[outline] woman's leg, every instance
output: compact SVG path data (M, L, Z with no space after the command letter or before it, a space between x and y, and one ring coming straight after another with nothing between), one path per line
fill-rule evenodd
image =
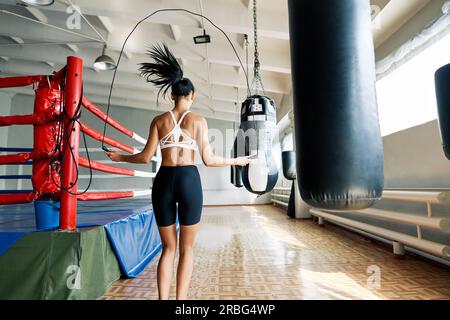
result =
M199 224L189 226L180 226L180 232L179 255L179 260L177 272L177 283L176 294L177 300L184 300L187 298L187 294L189 287L193 270L194 258L194 247L195 241L199 228Z
M162 243L162 253L159 262L157 272L158 291L160 300L168 300L169 296L170 288L172 280L174 268L174 260L176 251L177 243L177 234L176 227L177 226L173 225L168 227L159 227L159 232L161 237Z
M193 166L181 167L177 168L178 173L176 182L176 197L178 201L178 214L180 226L179 247L179 260L177 272L177 300L186 300L193 270L194 258L194 247L196 238L199 228L203 203L203 196L200 177L197 168Z

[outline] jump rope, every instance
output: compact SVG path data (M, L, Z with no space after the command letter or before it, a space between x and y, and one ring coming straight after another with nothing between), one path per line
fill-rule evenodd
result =
M55 185L71 195L81 195L87 192L90 188L93 176L90 156L85 133L82 125L79 120L81 116L83 89L74 116L70 117L66 112L63 104L61 105L62 113L57 122L58 126L58 131L55 150L50 159L51 175L52 180ZM81 192L73 192L71 191L79 179L79 170L76 165L75 181L71 182L71 186L67 187L62 184L57 183L53 172L61 172L61 165L64 159L65 148L69 147L71 157L75 162L75 155L70 145L70 139L73 133L76 124L78 124L82 133L83 137L84 146L89 165L89 179L88 186ZM218 26L210 19L204 15L185 9L175 8L163 9L157 10L138 21L126 38L120 51L116 67L114 71L110 87L107 104L106 118L104 124L103 133L101 143L101 148L106 152L112 151L104 144L110 112L111 100L116 77L127 42L139 26L144 22L157 14L165 12L182 12L199 17L205 20L222 33L230 45L243 71L245 77L248 96L251 96L251 92L248 73L233 43L225 31ZM63 83L60 90L62 98L66 91ZM64 123L64 117L67 117L67 127ZM247 47L247 69L248 67L248 45ZM67 138L63 141L63 137Z
M248 95L249 97L251 94L250 85L249 81L248 74L238 53L235 47L226 32L218 26L210 19L202 14L198 13L185 9L168 8L170 9L163 9L157 10L152 13L148 15L138 22L136 24L132 30L128 35L125 40L122 46L118 59L116 67L114 71L109 93L107 106L106 119L103 130L103 135L101 143L101 146L104 151L109 152L110 150L105 146L104 141L105 133L106 135L107 122L110 113L111 99L117 73L125 47L129 39L139 26L141 24L150 18L159 13L166 12L180 12L187 13L191 15L199 17L205 20L222 33L225 37L233 50L236 57L242 69L245 76Z

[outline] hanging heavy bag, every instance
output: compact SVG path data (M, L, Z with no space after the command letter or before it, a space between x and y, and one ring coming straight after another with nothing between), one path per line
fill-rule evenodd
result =
M243 169L242 174L243 183L247 190L256 194L261 195L272 191L276 184L278 179L278 169L272 151L273 138L275 134L276 124L276 113L274 101L268 97L256 95L250 97L242 104L241 117L241 129L237 139L237 149L244 148L244 156L252 156L253 161Z
M291 191L288 204L287 215L291 218L295 218L295 186L294 184L295 182L292 183Z
M382 141L380 131L377 107L375 84L376 83L374 50L369 0L289 0L290 37L297 154L298 179L301 195L305 202L314 207L334 210L361 209L369 207L382 196L384 180Z
M296 165L295 152L293 151L283 151L282 154L282 160L283 174L286 179L292 181L296 179Z
M292 181L292 185L288 204L287 215L292 218L295 218L295 190L294 181L296 178L296 168L295 151L282 151L282 164L283 174L286 179Z
M437 71L435 75L436 94L438 110L440 131L441 135L443 149L446 157L450 160L450 63L449 65L444 66Z
M231 166L230 173L230 180L233 185L238 188L242 188L244 185L243 186L242 175L242 167L240 166ZM237 144L238 138L236 138L231 153L231 157L233 158L237 158L245 155L243 151L242 155L241 156L238 152L238 148ZM238 131L238 135L240 134Z
M286 179L292 181L292 185L288 204L287 215L292 218L295 218L295 190L294 181L296 178L296 168L295 151L282 151L282 164L283 174Z

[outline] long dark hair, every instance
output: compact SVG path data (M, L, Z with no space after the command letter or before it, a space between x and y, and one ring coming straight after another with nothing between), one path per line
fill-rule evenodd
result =
M184 97L195 91L193 83L187 78L183 78L183 71L177 60L169 49L165 43L161 45L157 44L152 47L147 53L154 61L153 63L141 63L139 68L140 74L143 77L149 82L159 88L158 95L157 94L158 100L161 95L165 97L169 89L170 88L174 96L179 97Z

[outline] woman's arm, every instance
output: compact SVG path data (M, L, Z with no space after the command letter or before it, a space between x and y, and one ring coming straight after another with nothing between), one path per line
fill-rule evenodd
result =
M158 131L156 125L156 119L154 119L151 124L148 139L145 147L142 152L132 155L127 155L121 154L116 151L106 152L107 156L112 160L116 162L125 162L139 164L146 164L150 162L154 155L155 155L159 140Z
M211 167L241 166L244 166L250 163L252 161L247 157L241 157L233 159L224 158L219 156L215 155L209 142L208 131L208 126L206 121L203 117L198 123L197 142L202 160L206 166Z

